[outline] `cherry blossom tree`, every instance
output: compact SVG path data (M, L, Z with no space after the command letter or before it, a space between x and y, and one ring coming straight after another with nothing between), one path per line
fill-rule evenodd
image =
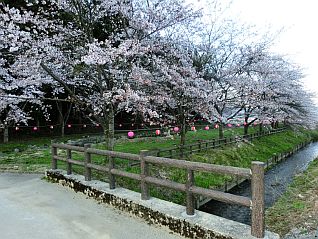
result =
M247 134L249 126L258 120L261 127L263 121L271 121L273 126L279 121L284 121L285 118L298 118L306 115L306 105L312 105L307 102L295 98L295 94L304 96L304 98L309 98L300 81L303 77L302 69L280 55L275 54L262 50L253 49L249 47L243 55L243 62L248 62L252 55L255 63L251 64L245 64L245 66L242 70L240 75L242 84L238 86L238 90L241 96L237 103L243 110L244 120L244 133ZM256 55L254 51L258 52Z
M243 43L246 37L246 33L247 29L243 30L244 26L237 26L233 21L222 20L221 22L213 21L200 35L200 39L195 48L193 55L194 64L197 70L203 74L204 79L208 82L210 114L207 118L210 121L218 123L219 133L220 138L224 138L223 129L225 124L239 114L242 109L235 104L238 98L237 83L238 85L240 80L239 76L241 71L241 68L245 66L238 60L241 58Z
M147 101L140 87L147 82L143 72L148 70L145 66L161 43L160 38L168 31L172 31L178 24L185 24L200 15L181 1L166 0L162 1L144 1L140 0L130 1L89 1L85 0L69 1L50 1L50 6L40 7L45 5L45 1L27 1L27 6L36 7L37 11L20 10L1 4L3 10L2 17L7 23L15 36L9 48L18 54L17 59L12 65L11 69L16 76L34 85L35 91L45 84L51 84L55 86L54 93L67 92L70 96L73 103L86 110L104 127L108 149L113 149L114 125L114 116L122 110L131 111L138 108L133 106ZM22 29L17 22L12 21L11 17L19 19L27 26ZM26 45L18 45L19 35L24 36ZM8 27L4 27L4 35L7 35ZM149 111L148 107L142 110ZM75 87L75 91L70 90Z
M18 78L13 69L16 58L19 53L23 53L27 49L30 42L30 31L24 28L26 23L33 18L32 13L27 11L21 13L18 9L10 8L2 3L0 3L0 111L1 115L0 120L0 126L4 131L4 142L9 141L8 131L8 127L18 122L27 124L27 120L31 118L24 109L27 104L34 104L41 105L41 102L35 98L42 96L42 92L38 90L38 82L33 79L29 81L22 78Z
M186 49L185 47L179 44L179 46L173 45L172 46L170 41L161 51L157 52L155 63L152 67L151 74L147 78L150 82L148 89L148 98L151 103L153 112L157 112L155 115L148 115L148 120L163 125L170 125L180 127L180 135L181 137L180 144L184 146L186 138L185 138L188 127L197 115L205 115L208 108L208 104L206 104L207 95L206 94L206 81L198 74L193 66L190 53Z

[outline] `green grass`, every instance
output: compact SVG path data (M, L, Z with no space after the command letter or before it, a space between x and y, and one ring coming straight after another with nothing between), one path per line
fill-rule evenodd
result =
M281 133L268 136L252 141L250 145L245 143L240 144L236 147L231 147L219 148L198 154L192 157L191 160L215 164L234 166L241 167L249 168L252 161L260 161L264 162L275 154L279 153L286 152L292 149L297 145L310 139L309 133L299 132L294 132L290 130Z
M309 131L290 131L285 132L268 136L255 140L251 143L239 143L239 144L211 150L190 156L185 160L232 166L250 168L251 161L265 161L276 153L280 153L288 151L297 145L311 138ZM50 145L50 139L43 138L25 142L14 142L5 145L5 150L1 147L1 152L9 152L0 158L0 170L11 170L21 172L25 171L30 172L43 172L46 168L50 168L51 160L49 147L41 148L44 145ZM140 141L131 141L127 140L116 144L115 149L117 151L133 153L138 153L142 150L148 149L149 150L170 148L179 144L179 138L165 139L159 137L152 139L147 139ZM223 185L225 181L235 180L229 176L195 172L195 179L196 185L207 188L217 188ZM178 169L159 166L151 166L151 174L156 177L169 179L180 183L184 183L186 178L186 171ZM183 193L178 193L165 189L152 187L152 195L164 199L169 199L178 203L183 203L184 197ZM188 132L187 137L187 143L191 143L200 139L207 140L217 138L218 132L216 129L207 131L201 130L194 132ZM131 168L128 164L128 160L120 159L116 159L116 167L134 173L140 173L139 165ZM133 190L139 191L139 183L133 180L117 177L118 184ZM242 128L236 129L225 130L225 136L230 136L244 133ZM97 164L108 164L106 157L96 156L92 156L92 161ZM72 152L72 158L78 160L83 160L83 153ZM105 174L95 172L94 177L100 180L107 180ZM83 174L83 170L79 167L74 167L74 172ZM25 150L17 153L12 152L14 148L19 148ZM59 162L59 168L65 169L67 165ZM104 148L104 144L92 145L98 148ZM60 155L66 155L65 151L59 150ZM70 138L63 138L58 140L64 142ZM37 147L30 147L27 145L34 145ZM251 128L251 132L256 129L258 128Z
M230 146L219 148L191 156L186 160L216 164L250 168L252 161L265 161L274 155L292 150L297 145L310 139L310 134L306 131L289 131L264 137L253 141L252 143L241 143L235 146ZM226 175L219 175L208 173L195 172L195 181L197 186L208 188L218 188L223 186L225 181L229 182L237 179ZM173 181L185 184L186 174L185 170L164 167L152 166L152 175L161 178L168 178ZM184 203L184 194L172 192L171 190L153 189L152 191L152 195L163 199L168 198L173 201L180 204ZM120 179L120 184L126 187L128 185L134 190L139 190L139 185L137 182L133 183L128 179ZM139 169L126 168L127 171L139 173ZM135 154L139 152L138 146L142 145L142 143L138 143L138 145L134 145ZM148 144L150 150L153 145ZM167 142L164 142L167 146Z
M116 151L134 153L138 153L142 150L148 150L165 149L175 147L180 144L180 137L175 135L173 139L167 139L163 140L160 137L152 139L153 140L146 139L142 141L130 143L128 141L116 144L115 149ZM204 130L192 131L187 132L186 137L186 143L189 144L196 142L199 140L210 140L218 138L218 129L213 129L208 131ZM243 135L243 128L232 128L224 130L224 137L228 137L236 135ZM258 128L251 127L248 133L253 133L257 131ZM100 145L99 148L103 148L103 145Z
M269 229L281 235L282 236L288 233L291 229L295 228L307 231L316 230L318 226L318 158L313 161L305 172L295 177L292 183L287 190L273 206L266 211L266 224Z

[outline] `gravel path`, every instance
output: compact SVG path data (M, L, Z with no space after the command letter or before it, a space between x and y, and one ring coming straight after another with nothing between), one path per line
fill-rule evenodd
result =
M75 193L69 189L56 184L49 183L40 178L44 175L21 174L0 173L0 225L1 239L15 239L19 238L28 239L124 239L179 239L184 238L170 233L167 229L148 225L143 221L127 214L116 210L106 205L99 204L94 200L86 198L83 194Z

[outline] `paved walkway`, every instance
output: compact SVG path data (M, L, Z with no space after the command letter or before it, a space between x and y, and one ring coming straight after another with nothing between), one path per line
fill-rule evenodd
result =
M109 206L102 204L98 204L95 200L86 198L83 194L74 192L67 188L41 180L42 175L0 173L0 225L1 239L109 239L181 239L182 237L172 234L164 228L147 225L144 221L114 209Z

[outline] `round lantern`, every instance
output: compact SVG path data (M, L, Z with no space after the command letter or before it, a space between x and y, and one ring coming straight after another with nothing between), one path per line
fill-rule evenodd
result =
M86 128L87 127L85 123L83 126L83 128Z
M218 129L219 127L219 125L217 123L214 127L216 128L214 129Z
M196 127L194 126L192 126L191 129L191 131L196 131Z
M134 136L134 132L130 131L129 131L127 135L128 135L128 138L133 138Z
M37 126L33 127L33 131L37 131L39 129L36 127Z
M15 127L15 130L18 131L19 129L19 127Z
M244 126L248 125L246 124L248 123L244 122Z
M71 128L71 124L68 124L67 127L70 128Z
M52 125L51 124L50 129L54 129L54 126Z
M254 122L254 126L257 126L257 124L258 123Z
M175 133L179 132L179 126L178 128L177 126L173 128L173 130Z
M231 125L230 123L226 125L230 128L232 127L232 124Z
M240 124L237 124L237 127L240 127Z
M205 130L209 130L209 126L205 126L204 130L205 128Z
M160 130L156 130L155 133L158 137L161 133L161 131Z

